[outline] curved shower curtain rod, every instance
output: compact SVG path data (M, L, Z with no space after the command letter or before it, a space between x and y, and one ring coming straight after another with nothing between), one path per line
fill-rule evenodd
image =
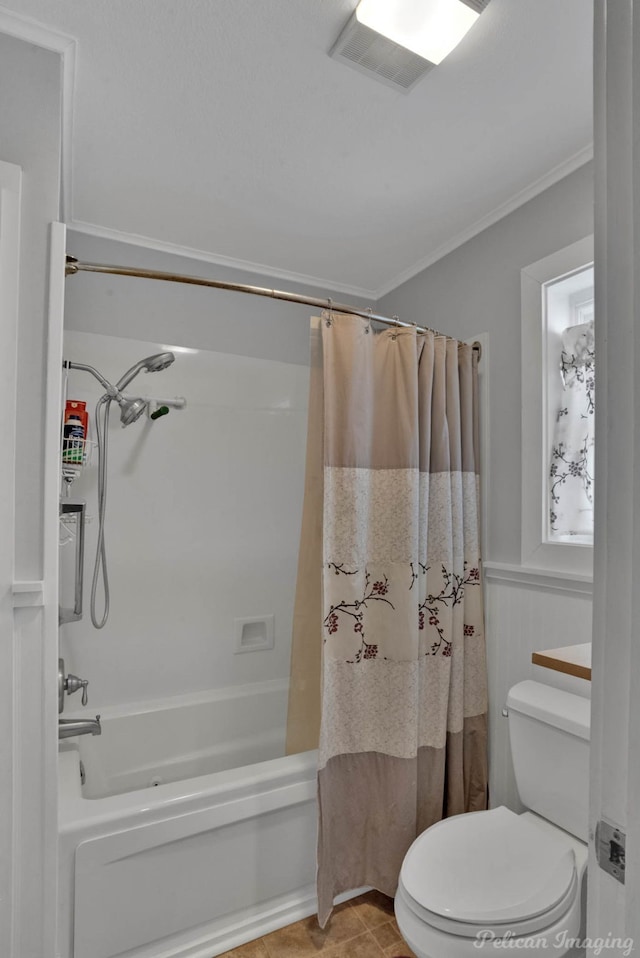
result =
M65 276L74 275L81 271L135 277L180 283L241 292L315 307L358 316L389 326L403 328L414 328L419 332L431 332L462 345L460 341L436 330L401 321L395 316L391 318L376 314L369 308L362 308L333 302L330 298L323 299L289 292L249 285L207 279L183 274L146 269L80 262L76 257L66 255ZM481 343L473 342L473 350L481 360Z

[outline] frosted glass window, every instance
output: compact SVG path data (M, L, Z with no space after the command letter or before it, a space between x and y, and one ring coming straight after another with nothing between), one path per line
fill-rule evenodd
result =
M546 502L547 536L550 541L566 541L593 542L593 531L595 380L594 310L593 267L589 267L545 285L545 331L547 359L547 423L548 449Z
M522 339L522 523L521 560L523 565L581 576L591 576L593 564L594 424L596 362L594 346L595 313L594 302L593 237L586 237L521 269Z

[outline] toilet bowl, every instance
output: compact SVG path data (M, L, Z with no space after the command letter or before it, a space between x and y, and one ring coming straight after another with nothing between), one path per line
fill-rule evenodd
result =
M527 681L512 689L508 700L511 738L517 782L535 810L517 814L505 807L460 815L438 822L415 839L403 861L395 903L396 918L402 935L419 958L462 958L512 950L541 951L556 958L571 952L575 941L584 936L583 886L588 855L586 840L586 800L588 780L588 700ZM560 751L548 740L558 738ZM522 749L516 762L515 748Z
M504 942L509 940L510 947L519 948L516 938L527 938L526 949L540 949L557 957L566 954L570 940L580 938L581 918L581 889L587 861L587 845L531 813L517 815L503 806L489 811L457 816L443 821L429 829L414 842L404 860L395 902L396 917L403 936L419 958L464 958L497 949L504 953Z

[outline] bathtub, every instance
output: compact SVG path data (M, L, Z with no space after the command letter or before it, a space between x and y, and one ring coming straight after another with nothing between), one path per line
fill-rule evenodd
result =
M59 758L59 958L209 958L314 912L316 844L316 752L284 757L287 683L277 680L128 707L102 710L102 736L84 736L62 743Z

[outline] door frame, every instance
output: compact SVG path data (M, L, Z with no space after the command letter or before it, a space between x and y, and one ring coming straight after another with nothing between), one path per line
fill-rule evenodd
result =
M0 766L11 771L0 778L0 889L4 890L0 897L0 953L13 956L17 908L15 879L16 869L16 831L19 813L16 774L19 752L15 699L17 695L14 682L18 640L15 628L13 595L15 544L15 468L18 310L20 241L20 217L22 170L16 165L0 161L0 317L0 446L0 527L2 531L0 542L0 697Z
M640 544L640 470L640 165L636 144L640 142L640 0L595 0L594 39L594 79L596 334L596 436L593 637L589 866L587 936L592 942L609 937L634 939L636 952L640 951L640 782L640 643L637 635L640 618ZM625 885L599 868L595 851L595 825L604 819L626 832ZM608 945L607 954L628 954L624 941ZM588 955L595 954L594 946L589 944Z

